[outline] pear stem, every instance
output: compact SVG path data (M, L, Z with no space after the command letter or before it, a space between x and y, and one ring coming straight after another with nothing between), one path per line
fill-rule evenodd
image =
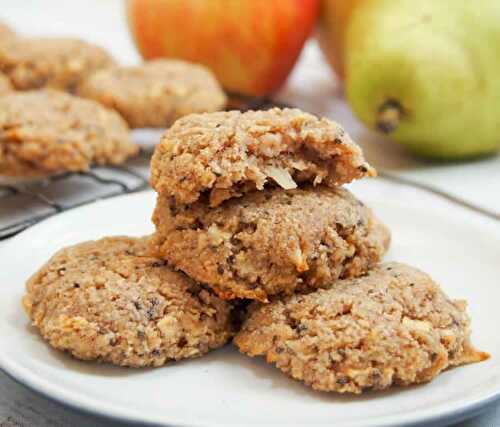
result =
M396 130L399 125L400 121L404 114L403 108L399 102L395 100L389 99L382 104L378 111L376 122L376 128L380 131L386 134L391 133Z

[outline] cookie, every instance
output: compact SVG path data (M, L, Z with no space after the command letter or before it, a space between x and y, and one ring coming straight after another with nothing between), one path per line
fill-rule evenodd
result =
M16 90L27 90L48 87L73 92L80 81L88 75L102 68L111 66L114 62L107 52L100 47L78 39L62 38L14 38L0 45L0 71L7 74Z
M379 261L389 245L389 231L373 216L372 212L345 189L320 186L315 188L311 186L288 191L277 188L272 188L245 194L242 198L229 200L217 207L211 208L201 201L190 205L177 205L168 198L159 195L153 218L156 228L155 242L159 256L198 281L206 283L220 296L225 299L246 298L266 301L272 295L328 286L336 279L357 276L364 273Z
M94 101L81 99L63 92L51 90L39 90L37 91L17 92L0 97L0 175L24 177L44 176L65 171L80 171L88 169L91 164L119 164L138 152L138 147L131 142L127 124L116 112L107 109Z
M9 79L4 75L0 73L0 96L2 96L10 92L12 92L13 89Z
M232 335L231 306L188 277L165 266L165 262L150 255L147 238L111 237L79 244L60 251L38 272L29 281L23 303L26 312L45 340L56 349L68 352L78 359L95 360L130 367L159 366L169 361L200 356L225 344Z
M305 295L296 295L264 305L255 304L249 308L250 314L234 341L242 353L252 356L263 356L289 376L302 381L316 390L359 393L367 389L385 389L393 385L408 385L430 381L443 370L449 367L485 360L489 356L474 349L469 342L470 322L464 301L451 301L427 274L403 264L391 263L378 266L362 278L339 281L331 289L318 291Z
M375 170L365 161L361 150L338 124L325 118L321 119L296 109L281 109L276 108L266 111L250 111L243 113L237 111L192 115L180 119L165 133L155 151L151 165L151 184L159 194L173 197L178 204L194 203L203 194L208 193L210 206L216 206L225 200L255 189L261 190L266 186L277 186L287 189L296 188L298 184L306 182L336 186L347 183L355 179L375 175Z
M155 60L133 67L117 67L99 71L86 79L78 89L79 95L96 100L106 106L117 110L126 120L132 128L156 127L167 127L180 117L193 113L211 112L223 109L226 103L226 97L215 77L206 67L178 60Z
M0 42L2 42L8 40L9 40L15 37L15 34L13 30L7 25L1 22L0 23Z

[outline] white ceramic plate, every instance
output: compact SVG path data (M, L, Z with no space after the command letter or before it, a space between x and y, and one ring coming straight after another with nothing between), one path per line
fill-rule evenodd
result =
M352 188L393 230L393 245L387 258L410 263L430 273L452 297L469 299L473 323L473 340L480 349L491 352L490 361L447 371L429 384L417 387L399 388L383 393L368 393L360 397L315 392L283 375L261 359L251 359L240 354L230 345L203 358L170 365L158 369L134 370L77 361L48 347L31 327L19 304L26 279L57 250L64 246L86 240L114 234L142 235L153 230L149 220L154 203L154 193L147 192L104 201L56 216L26 231L0 247L0 367L11 376L35 390L75 408L129 421L174 426L334 425L338 427L401 426L442 426L472 415L500 396L500 342L498 338L500 287L500 224L426 193L380 180L358 183Z

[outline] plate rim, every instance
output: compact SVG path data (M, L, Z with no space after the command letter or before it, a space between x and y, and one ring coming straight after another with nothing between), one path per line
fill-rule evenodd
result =
M64 408L75 412L79 415L88 415L105 420L126 423L132 426L157 427L188 427L188 424L177 424L141 419L103 412L86 406L77 404L52 395L49 393L15 376L0 366L0 371L17 384L52 402L57 404ZM450 413L442 413L415 421L404 422L403 424L399 423L384 424L384 427L444 427L470 419L481 414L496 404L500 402L500 389L495 394L478 402L474 402L468 405L463 406L459 409ZM211 424L199 425L202 427L210 426Z
M150 427L188 427L187 423L177 420L171 422L159 420L156 416L143 418L135 411L125 408L119 409L115 405L108 407L101 405L99 400L87 395L85 400L79 402L75 401L78 396L72 395L65 398L63 393L42 377L37 377L35 373L28 368L21 366L11 359L6 359L0 351L0 371L17 383L43 397L77 413L137 425L144 425ZM484 397L479 396L464 404L459 401L450 406L431 411L435 413L428 413L416 419L414 414L408 421L401 420L401 415L386 415L376 418L376 422L383 423L384 427L442 427L474 417L500 401L500 385L497 390L488 392ZM111 204L115 204L117 200L140 198L151 196L150 191L142 191L137 193L121 195L111 199L103 200L62 213L63 216L69 216ZM10 239L0 247L0 254L8 252L10 246L16 245L18 240L22 240L26 234L58 219L59 215L46 219ZM481 224L488 228L492 225L491 220L478 213L465 212L466 210L456 205L452 205L467 219L481 219ZM208 422L198 422L197 427L209 427L215 424ZM374 426L379 424L370 423L366 426ZM474 225L478 225L478 221L473 221ZM493 221L496 226L499 224Z

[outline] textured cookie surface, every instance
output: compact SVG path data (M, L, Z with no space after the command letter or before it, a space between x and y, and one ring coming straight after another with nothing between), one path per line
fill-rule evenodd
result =
M0 71L8 75L15 88L19 90L37 89L47 87L64 90L72 92L83 78L99 69L111 66L113 62L112 58L101 48L78 39L62 38L13 38L7 42L0 45Z
M212 73L205 67L182 61L172 60L156 60L133 67L117 67L99 71L85 80L79 88L79 95L93 99L109 107L117 110L133 128L150 127L167 127L180 117L193 113L211 112L223 109L226 102L226 96Z
M200 356L224 344L232 335L231 306L181 273L173 271L162 261L150 255L147 238L137 239L122 237L115 237L84 243L61 250L38 272L28 282L23 305L33 324L50 345L85 360L97 360L130 367L159 366L168 361Z
M362 278L340 281L331 289L318 291L305 295L296 295L265 305L254 304L249 310L249 316L234 341L241 351L251 356L263 355L285 373L317 390L359 393L365 389L384 389L394 385L406 385L429 381L447 367L485 360L489 355L474 350L469 341L470 322L465 310L465 301L451 301L428 275L406 265L390 263L378 266Z
M180 204L196 202L202 193L209 193L209 202L214 207L229 198L257 189L261 190L266 185L276 185L286 189L292 189L302 182L322 183L331 186L337 186L368 175L374 175L375 171L365 161L361 150L337 123L326 119L320 119L296 109L275 109L265 111L251 111L243 113L237 111L190 115L177 121L164 135L153 156L151 178L152 187L160 194L173 197Z
M94 101L81 99L62 92L51 90L40 90L14 93L0 97L0 175L19 176L43 176L65 171L78 171L87 169L92 163L103 164L119 164L138 152L138 148L130 140L128 125L116 112L107 109Z
M4 75L0 73L0 96L2 96L12 91L13 89L9 79Z
M245 298L266 300L268 296L281 293L291 293L296 290L328 286L334 279L360 275L380 260L389 245L389 232L372 214L370 210L353 197L348 191L340 188L310 187L287 191L277 188L249 193L239 199L229 200L217 207L211 208L201 201L190 205L175 205L170 199L159 196L153 219L157 228L155 239L159 254L173 265L197 280L208 284L223 298Z

